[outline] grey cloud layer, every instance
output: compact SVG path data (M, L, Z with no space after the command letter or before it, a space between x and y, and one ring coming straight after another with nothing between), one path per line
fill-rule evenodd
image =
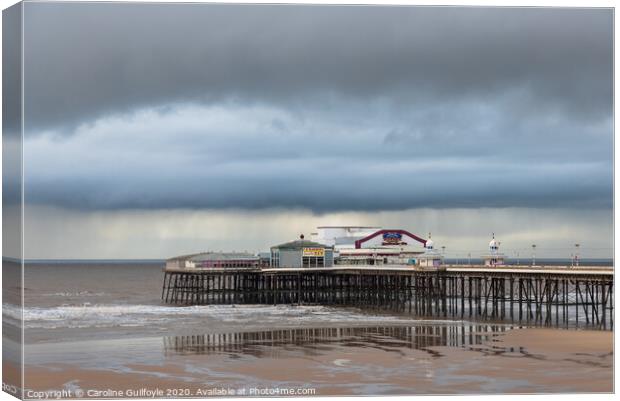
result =
M83 209L164 208L308 208L321 213L336 210L398 210L419 207L612 207L612 14L610 10L363 7L83 4L26 4L26 195L30 202Z
M530 206L535 207L611 207L611 151L601 145L601 139L594 141L600 130L609 130L606 125L577 130L568 124L550 123L549 129L562 131L563 141L542 131L528 132L529 126L505 127L492 120L490 132L511 128L512 135L504 140L496 140L484 127L455 132L423 126L407 127L404 117L376 112L351 120L337 112L314 113L307 119L279 109L260 107L244 107L231 104L217 107L187 106L161 113L152 110L141 112L130 118L107 119L80 129L71 137L45 135L31 139L26 148L26 197L39 203L85 209L150 208L267 208L271 207L306 208L321 212L336 210L396 210L420 207ZM346 110L347 106L338 104L337 110ZM446 125L458 125L450 119Z
M365 100L381 96L396 104L422 104L472 97L492 102L505 91L517 87L529 94L513 110L527 114L559 109L569 115L597 118L611 114L612 40L612 14L610 10L442 8L404 7L357 7L122 4L29 4L25 13L26 39L26 99L28 123L35 128L86 122L109 113L128 112L137 107L189 100L211 102L232 98L244 101L266 101L304 108L310 101L320 105L327 94Z

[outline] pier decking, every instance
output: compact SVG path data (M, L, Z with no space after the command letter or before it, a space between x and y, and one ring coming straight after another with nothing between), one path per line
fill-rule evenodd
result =
M463 317L543 324L583 324L606 328L613 325L613 269L591 266L569 267L508 266L504 267L466 266L460 265L448 266L443 270L421 270L406 266L387 266L342 265L322 268L211 269L166 269L162 291L162 301L182 305L226 304L312 304L353 306L385 309L427 317Z

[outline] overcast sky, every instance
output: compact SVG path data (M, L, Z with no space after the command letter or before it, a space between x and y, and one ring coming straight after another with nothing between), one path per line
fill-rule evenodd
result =
M513 238L511 248L526 247L533 238L552 244L580 242L598 250L595 256L611 256L613 126L612 99L612 11L603 9L525 9L158 4L25 4L25 125L26 202L35 219L30 219L30 232L53 232L71 221L72 231L83 234L50 244L32 240L31 257L164 257L191 250L236 248L245 228L264 220L264 236L240 241L249 249L268 247L265 237L281 243L296 232L331 223L394 225L417 232L438 230L458 248L477 248L500 224L505 238ZM174 231L138 235L144 227L161 227L163 216L174 216ZM233 235L214 223L223 216L236 228ZM469 227L473 234L468 242L453 236ZM132 223L119 226L112 217L94 223L95 216L111 216ZM536 223L520 238L523 219ZM488 216L504 216L499 224Z

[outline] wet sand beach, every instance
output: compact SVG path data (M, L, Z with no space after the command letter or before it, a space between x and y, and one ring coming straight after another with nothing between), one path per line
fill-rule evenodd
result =
M285 343L223 349L186 346L176 350L164 350L164 355L151 355L140 363L110 364L112 348L119 345L100 343L91 346L108 355L99 361L99 366L87 363L87 359L66 363L52 362L26 365L26 388L38 391L67 389L80 392L86 396L97 397L121 391L140 395L139 391L163 391L165 396L201 396L218 389L234 390L235 395L257 395L256 391L273 391L278 388L313 389L315 395L444 394L572 393L613 391L613 369L612 333L607 331L569 330L540 328L527 328L477 334L482 338L481 344L432 346L418 348L404 346L398 338L375 336L372 341L361 337L330 341L289 344ZM54 344L55 352L69 354L72 344ZM143 348L142 352L157 353L156 340ZM123 352L122 347L115 352Z

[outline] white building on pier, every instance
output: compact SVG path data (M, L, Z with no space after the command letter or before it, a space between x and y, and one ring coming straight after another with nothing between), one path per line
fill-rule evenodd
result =
M485 266L505 266L505 255L499 252L500 242L495 239L495 236L493 232L492 239L489 244L489 253L481 256L483 260Z

